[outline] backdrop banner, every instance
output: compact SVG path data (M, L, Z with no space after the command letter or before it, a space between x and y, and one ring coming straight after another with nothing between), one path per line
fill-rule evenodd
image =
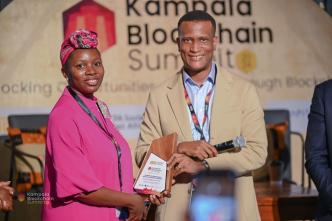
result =
M215 62L239 76L252 82L257 88L262 104L266 108L285 108L291 111L291 128L305 134L309 109L314 85L331 77L332 63L330 59L332 52L332 20L313 0L190 0L186 1L172 0L127 0L123 1L113 0L68 0L64 1L54 0L14 0L0 12L0 77L0 133L5 135L7 126L7 115L18 113L48 113L59 97L66 83L60 71L59 49L64 37L77 28L86 28L96 31L99 35L101 52L106 72L103 83L97 96L109 104L115 123L131 144L135 145L149 89L177 72L181 67L182 62L176 46L177 32L176 28L179 17L189 10L198 9L208 11L217 21L216 33L219 43L215 52Z

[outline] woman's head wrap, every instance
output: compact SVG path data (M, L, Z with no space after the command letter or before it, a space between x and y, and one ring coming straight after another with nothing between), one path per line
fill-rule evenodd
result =
M88 30L82 29L80 29L70 34L70 36L66 39L64 41L61 46L60 54L60 58L62 66L63 67L67 60L70 54L76 49L82 49L97 48L98 42L97 37L97 33Z

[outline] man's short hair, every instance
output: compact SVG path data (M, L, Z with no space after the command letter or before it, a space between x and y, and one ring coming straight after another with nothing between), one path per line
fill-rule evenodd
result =
M179 19L177 29L178 27L178 33L179 31L180 26L183 22L190 21L210 21L211 25L212 23L213 30L213 34L215 34L216 30L216 22L214 18L211 15L204 11L200 10L196 10L188 12Z

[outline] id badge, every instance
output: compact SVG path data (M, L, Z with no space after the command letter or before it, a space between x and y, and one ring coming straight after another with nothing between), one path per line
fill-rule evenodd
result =
M105 103L99 100L98 99L97 104L101 112L105 118L111 118L111 115L107 106Z

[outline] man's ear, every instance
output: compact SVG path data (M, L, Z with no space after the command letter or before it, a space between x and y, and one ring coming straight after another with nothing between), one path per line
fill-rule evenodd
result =
M180 53L180 38L178 36L176 40L177 42L178 50Z
M218 37L216 36L214 36L213 41L213 47L215 51L218 43Z

